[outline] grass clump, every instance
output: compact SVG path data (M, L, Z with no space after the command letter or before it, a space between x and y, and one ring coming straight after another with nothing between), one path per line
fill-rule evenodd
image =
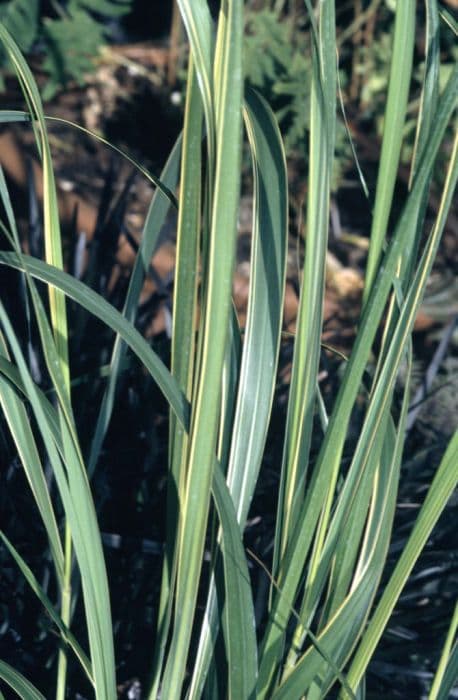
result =
M458 434L451 439L394 569L379 590L387 558L401 472L412 361L411 334L448 214L458 172L456 132L446 170L445 184L434 225L424 237L425 208L434 167L455 109L458 75L456 67L439 95L438 6L428 1L426 65L408 195L394 228L388 232L411 78L417 4L411 0L396 5L393 50L363 307L357 335L333 406L326 407L318 385L331 186L335 156L337 99L336 20L333 0L306 2L311 28L309 142L304 262L282 453L280 483L270 573L271 589L260 616L255 617L254 596L243 533L262 466L274 396L281 338L288 235L288 192L284 150L275 117L266 102L252 89L244 90L243 36L244 12L242 0L223 0L216 25L204 0L178 2L190 45L184 130L165 167L152 201L124 303L120 311L85 284L64 272L54 179L45 118L36 84L10 34L0 26L0 38L23 88L27 112L1 111L1 121L30 121L44 172L45 261L22 252L11 200L2 176L0 190L6 218L1 227L9 246L0 252L0 263L21 273L50 387L46 392L34 380L8 306L0 305L0 398L3 414L37 506L55 575L52 599L14 545L14 533L2 533L3 542L60 634L55 694L62 699L67 693L69 664L79 667L98 700L116 698L116 669L109 582L91 479L95 478L128 350L142 362L169 406L166 536L148 697L286 698L363 697L367 668L408 577L456 486ZM89 444L78 425L69 359L68 298L115 331L106 384ZM133 325L141 289L168 208L178 206L177 249L170 370ZM231 299L236 247L244 127L252 159L254 199L249 303L245 329L240 330ZM449 633L430 697L444 697L452 682L454 627ZM0 677L23 698L44 696L8 663L0 662ZM349 461L343 458L355 405L365 407L360 431ZM79 640L72 631L76 610L83 610L86 632ZM392 398L401 366L404 378L399 403ZM311 459L311 441L318 429L321 449ZM376 336L383 329L374 367L372 361ZM50 489L49 470L57 488Z

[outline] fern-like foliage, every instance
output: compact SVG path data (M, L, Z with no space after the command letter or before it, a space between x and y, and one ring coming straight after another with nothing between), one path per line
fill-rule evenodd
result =
M30 50L36 38L38 32L39 14L39 0L9 0L9 2L0 2L0 21L14 37L20 48L24 51Z
M26 53L38 45L45 53L43 68L49 78L43 90L43 99L49 99L72 79L81 85L84 81L84 76L94 67L93 60L100 48L108 39L110 30L107 20L119 17L129 12L132 4L132 0L81 0L57 1L53 3L56 10L54 17L43 16L40 11L40 0L0 0L0 20L12 35L22 50Z
M246 61L246 77L249 83L262 92L275 111L284 135L286 148L291 151L301 147L308 126L310 81L303 76L310 76L310 60L306 45L306 35L292 26L290 21L280 18L277 12L268 9L257 11L247 11L245 51Z
M310 111L311 39L308 27L301 23L301 18L275 11L271 5L260 9L247 9L245 32L246 80L254 87L262 93L273 109L279 122L288 155L296 153L302 158L306 158L307 149L306 144ZM342 119L338 119L336 131L336 154L337 158L333 173L333 189L337 186L343 172L351 160L351 151ZM341 74L341 83L345 84L345 76Z

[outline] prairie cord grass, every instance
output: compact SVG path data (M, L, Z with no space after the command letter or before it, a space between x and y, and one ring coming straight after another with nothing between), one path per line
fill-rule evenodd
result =
M303 233L305 249L280 463L277 470L279 489L269 557L262 565L269 573L270 590L259 598L256 583L260 567L244 548L243 538L255 490L262 477L280 360L288 246L289 206L287 165L280 131L270 106L256 91L244 87L244 1L222 0L216 20L205 0L177 0L189 45L184 128L160 176L149 177L156 185L123 304L118 309L87 284L66 272L47 120L36 81L9 31L0 23L0 41L19 82L27 109L0 111L0 122L23 122L32 128L43 173L44 260L25 253L5 177L0 169L2 272L22 284L21 309L13 307L7 293L0 300L0 399L3 427L29 485L43 537L36 542L53 575L48 583L16 546L14 528L0 532L2 546L48 615L48 634L57 640L47 668L55 680L41 691L9 663L0 660L0 679L24 699L75 697L76 689L99 700L114 700L119 693L112 612L110 561L104 549L95 479L126 366L138 361L160 390L169 410L167 488L162 574L148 595L154 595L156 634L151 639L144 698L168 700L210 698L294 700L331 697L364 698L368 667L413 568L457 485L458 433L451 437L393 568L386 568L402 472L412 369L412 331L445 226L458 176L456 124L453 119L458 91L458 68L455 64L439 91L441 18L436 0L426 0L425 56L408 190L400 213L392 206L409 106L418 5L414 0L396 2L380 164L375 192L362 311L351 355L344 361L335 400L325 402L319 386L329 229L340 85L338 80L336 10L333 0L305 1L310 37L308 123L308 174ZM146 341L135 324L143 285L167 213L178 209L170 363ZM77 306L111 331L111 356L103 369L105 378L88 441L70 348L79 344L73 321ZM244 329L240 328L231 295L236 260L243 148L250 152L253 204L248 307ZM445 698L452 687L456 668L456 612L430 689L430 698ZM433 225L425 224L429 191L439 156L445 175ZM36 380L21 323L25 315L33 327L46 381ZM355 409L363 418L349 457L347 447ZM275 2L275 13L285 11L286 3ZM318 430L320 449L311 449Z

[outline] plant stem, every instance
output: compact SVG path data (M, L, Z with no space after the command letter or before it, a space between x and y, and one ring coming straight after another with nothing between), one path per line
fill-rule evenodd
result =
M67 520L65 527L64 578L63 587L61 593L61 618L66 627L70 627L71 607L71 583L72 561L72 544L70 527ZM59 651L58 662L57 679L56 700L65 700L66 688L66 681L68 661L67 656L67 648L61 646Z
M443 648L439 664L431 688L428 700L436 700L440 697L441 689L441 685L445 674L452 650L458 626L458 603L456 603L452 619Z

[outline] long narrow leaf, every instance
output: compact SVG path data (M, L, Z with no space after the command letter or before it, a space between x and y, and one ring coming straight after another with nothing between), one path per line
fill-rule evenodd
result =
M23 700L46 700L44 696L23 676L14 669L8 664L0 660L0 676L19 696Z
M458 463L458 432L456 432L449 445L434 478L424 503L416 521L412 532L392 575L383 592L381 599L362 639L357 653L351 665L347 679L353 688L357 686L366 668L397 601L402 589L432 530L457 484L456 464Z
M177 207L177 201L175 196L167 184L160 178L148 170L136 159L97 133L78 124L70 120L54 116L44 115L44 119L49 122L54 122L66 125L81 132L105 145L116 153L132 165L166 197L172 206ZM0 123L29 122L31 121L30 113L16 110L0 110Z
M56 190L50 149L47 136L45 120L41 99L35 81L29 68L20 51L4 26L0 24L0 39L14 68L31 111L31 118L36 120L38 144L43 164L43 204L45 248L47 262L61 269L63 265L62 248ZM49 293L52 324L64 376L69 392L69 374L68 361L67 322L64 296L59 290L50 288Z
M242 69L241 56L243 25L243 4L238 0L226 0L221 11L228 28L214 50L221 53L221 71L218 77L222 92L219 121L216 127L216 164L212 210L212 223L208 255L209 277L203 305L202 354L191 426L188 474L185 499L182 505L178 566L175 623L170 652L164 676L163 694L170 697L179 696L182 686L195 608L210 500L210 493L218 426L218 411L221 395L221 381L231 306L231 284L235 255L236 225L240 178L242 83Z
M278 128L271 110L260 96L253 91L247 91L245 117L252 155L254 176L253 235L250 280L250 291L238 390L238 395L227 478L230 491L236 507L238 521L243 529L260 468L267 432L275 385L281 329L286 268L287 234L288 221L286 164Z
M146 218L139 248L132 271L122 313L130 322L134 322L139 299L145 277L147 273L153 253L157 245L160 232L169 208L169 199L165 197L162 190L158 189L153 196ZM88 470L91 475L95 467L112 412L117 381L121 364L127 347L117 335L110 360L110 369L108 377L108 383L104 393L91 446L88 462ZM180 157L181 153L181 137L179 137L168 159L161 176L161 183L170 190L175 189L177 183Z
M225 592L224 611L224 629L229 671L228 697L250 700L254 699L257 675L257 649L254 613L250 579L234 505L219 465L214 469L213 492L223 535L221 541L223 559Z
M21 403L6 382L2 381L0 385L0 402L21 459L22 464L48 535L51 552L56 569L57 578L62 586L64 578L64 556L58 528L38 450L31 430L26 412ZM3 170L0 166L0 197L6 213L14 245L19 249L19 238L12 205L4 176ZM0 336L0 358L7 357L7 350L3 337Z
M439 663L437 669L431 688L428 700L438 700L447 697L452 688L452 686L458 676L458 642L456 639L456 634L458 627L458 601L455 605L454 613L449 627Z
M354 646L357 635L363 624L374 595L375 585L379 578L384 565L389 542L392 520L394 515L396 499L396 490L394 486L398 479L398 465L393 459L382 459L379 478L375 481L372 499L373 521L377 529L377 534L373 539L373 544L364 572L335 614L318 636L316 645L312 640L312 644L284 679L273 696L276 700L300 699L313 685L319 684L321 694L325 697L327 688L326 679L328 675L337 679L334 669L327 659L332 659L333 665L341 669ZM345 687L349 685L346 678Z
M3 377L0 381L0 404L12 435L28 481L48 536L50 549L55 567L58 581L62 585L64 574L64 559L61 541L54 511L50 497L38 449L36 445L25 408ZM0 362L6 355L6 349L0 334Z
M320 338L323 315L326 256L328 233L330 185L332 174L335 133L336 107L335 9L333 0L326 0L320 4L317 43L313 48L313 62L310 117L310 145L305 263L299 305L292 372L282 464L282 472L275 539L274 572L277 576L279 563L285 551L295 526L302 500L307 471L315 405L316 385L320 353Z
M53 435L53 428L43 401L32 380L12 326L2 304L0 304L0 320L15 360L48 454L65 511L81 574L96 694L97 700L102 700L115 694L115 671L109 595L102 546L93 503L85 470L80 460L80 453L75 447L66 422L59 417L59 431L62 443L62 452L60 456Z
M112 306L102 297L78 280L63 272L39 260L23 255L19 257L16 253L0 252L0 264L5 264L20 270L27 270L32 276L60 289L68 296L73 299L91 313L105 323L117 333L135 353L148 369L158 384L178 418L183 425L188 425L188 405L166 367L135 328Z
M285 158L277 125L270 109L262 98L252 90L246 93L245 120L251 148L254 179L253 228L249 300L237 394L237 404L231 432L231 444L228 468L227 482L236 510L240 529L243 530L262 460L275 385L282 316L285 275L287 239L287 186ZM212 642L218 630L214 589L210 589L205 616L206 623L202 628L197 659L190 690L190 698L200 697L208 665Z
M92 676L91 664L87 656L72 633L66 626L56 612L53 605L35 577L33 573L16 549L8 539L4 533L0 532L0 537L16 562L24 577L33 591L37 596L46 611L58 629L63 639L72 649L79 660L91 684L94 683Z
M266 668L269 669L273 658L280 654L282 639L288 614L296 595L297 587L301 579L304 564L321 508L321 494L326 490L330 476L339 465L349 419L375 335L394 278L398 260L408 233L407 229L411 219L416 217L426 183L446 127L454 109L456 91L458 87L458 67L454 68L439 104L435 119L436 128L429 141L420 165L410 194L368 300L353 351L345 371L344 377L306 496L292 544L283 562L284 575L279 580L282 590L282 597L275 602L263 644Z
M365 296L366 301L376 276L382 253L395 184L401 149L402 137L412 70L415 29L415 16L416 4L415 0L405 0L396 4L396 10L392 56L384 125L384 133L377 186L368 260L366 269Z
M214 50L214 35L213 24L208 4L205 0L177 0L190 43L201 94L205 117L208 141L210 152L213 153L215 140L215 122L213 102L213 87L212 66Z
M189 61L180 182L180 200L178 216L171 358L171 373L186 398L191 402L194 366L200 227L202 120L202 106L192 54ZM167 515L166 538L158 616L156 646L153 664L153 681L149 696L153 700L157 697L166 645L172 616L173 602L172 592L176 575L176 555L177 528L179 521L179 501L186 477L187 430L170 410L169 439L169 465L167 495Z

